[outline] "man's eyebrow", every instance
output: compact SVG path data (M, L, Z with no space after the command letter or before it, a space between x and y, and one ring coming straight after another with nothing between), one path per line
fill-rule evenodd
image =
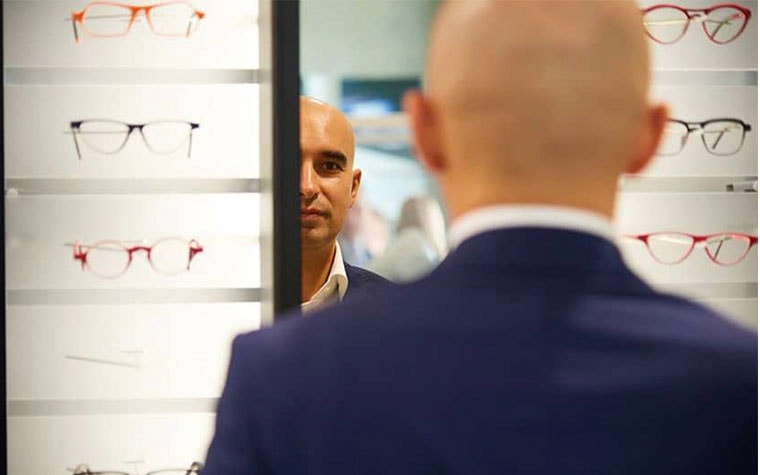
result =
M344 153L337 150L323 150L319 155L323 157L340 161L342 165L346 165L348 162L348 158Z

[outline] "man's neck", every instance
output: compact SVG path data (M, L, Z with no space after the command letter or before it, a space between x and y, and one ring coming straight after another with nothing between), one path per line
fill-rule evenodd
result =
M331 244L323 248L316 249L302 250L301 256L302 274L301 290L302 296L302 302L307 302L313 297L326 281L330 273L334 258L336 245L334 241Z

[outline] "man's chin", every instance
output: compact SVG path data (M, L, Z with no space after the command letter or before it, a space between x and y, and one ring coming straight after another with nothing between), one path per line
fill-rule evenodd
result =
M301 228L301 245L303 250L317 250L329 245L333 242L335 238L330 236L324 229L314 228L309 228L302 225Z

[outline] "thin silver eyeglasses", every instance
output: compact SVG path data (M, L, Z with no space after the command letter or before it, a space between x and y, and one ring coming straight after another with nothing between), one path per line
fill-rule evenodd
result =
M166 469L156 470L145 473L144 475L200 475L203 465L199 462L193 462L188 468ZM74 469L68 469L74 473L71 475L135 475L128 472L112 470L100 470L92 471L87 464L80 464Z

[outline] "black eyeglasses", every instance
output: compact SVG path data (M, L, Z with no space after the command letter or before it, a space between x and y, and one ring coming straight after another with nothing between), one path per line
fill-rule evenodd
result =
M199 462L193 462L189 468L179 469L164 469L147 472L143 475L199 475L204 466ZM104 470L91 471L87 464L80 464L72 471L74 475L134 475L127 472L110 470Z
M69 122L79 160L82 158L79 139L91 149L102 154L112 155L121 151L134 131L139 131L147 148L154 154L167 155L175 152L187 144L187 158L191 155L193 131L199 128L199 124L186 121L171 120L157 121L141 124L133 124L107 119L90 119Z
M736 154L742 147L747 132L751 131L751 126L738 119L726 118L719 118L700 122L689 122L676 119L668 119L657 154L663 156L676 155L684 148L689 136L693 133L700 134L704 145L708 153L721 156Z

